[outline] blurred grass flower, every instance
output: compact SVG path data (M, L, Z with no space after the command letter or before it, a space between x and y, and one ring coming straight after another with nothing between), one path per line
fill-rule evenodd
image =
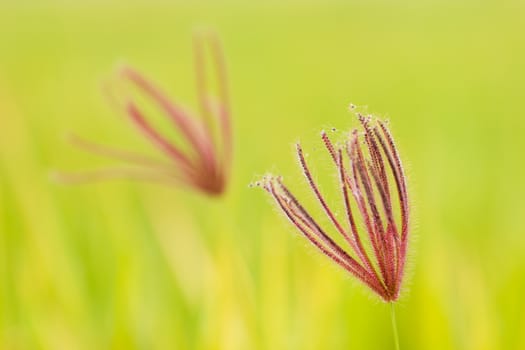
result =
M342 145L335 145L324 131L320 135L335 165L340 185L340 191L346 215L346 224L340 221L321 193L313 177L300 144L296 145L297 155L304 175L317 200L333 225L351 250L346 249L329 235L317 222L283 183L280 176L265 176L259 184L271 195L284 214L301 233L320 251L355 277L386 302L393 302L398 300L403 279L407 251L409 220L409 204L405 174L395 143L385 122L378 120L373 124L370 118L358 114L364 133L360 134L354 129ZM396 196L398 205L393 204Z
M150 80L133 68L127 67L119 69L118 76L124 83L129 84L161 110L179 134L182 144L177 144L166 137L162 131L154 127L136 101L128 93L118 97L113 91L107 90L109 96L114 105L128 117L141 133L145 137L161 152L167 157L168 161L162 161L152 157L94 143L73 135L68 139L72 144L89 152L124 162L127 167L106 168L88 172L64 174L60 173L56 175L60 181L76 183L115 178L127 178L188 186L211 196L221 195L226 188L232 157L232 139L229 100L226 78L225 60L219 40L214 33L207 32L194 35L194 53L197 91L201 115L200 119L195 117L172 100ZM212 64L216 74L218 100L211 95L205 67L204 55L206 50L210 51Z

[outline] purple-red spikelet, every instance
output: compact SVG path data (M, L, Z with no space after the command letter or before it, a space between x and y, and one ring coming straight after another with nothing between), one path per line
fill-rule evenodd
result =
M125 163L127 167L112 168L74 174L60 174L59 179L66 182L79 182L122 177L180 185L185 185L212 196L220 195L225 189L231 165L232 153L232 138L229 101L224 58L220 43L213 32L194 37L194 50L198 100L200 105L201 118L196 118L168 97L160 88L137 71L126 66L119 71L119 78L136 89L160 109L180 135L182 141L186 146L186 151L179 145L167 138L162 131L154 127L138 104L129 96L121 96L109 95L114 105L125 114L143 136L147 138L168 159L163 161L147 156L104 146L73 136L70 141L76 146L93 153L119 160ZM217 75L217 99L211 96L205 71L204 50L209 49L213 66Z
M298 159L309 186L337 233L341 235L346 244L339 244L320 226L283 183L281 177L267 175L260 184L273 198L284 214L307 239L325 255L353 275L378 295L384 301L393 302L398 299L403 279L407 251L410 209L405 175L397 149L387 125L382 121L372 122L370 118L358 115L364 131L361 135L354 129L342 145L335 145L324 131L320 136L333 161L339 182L341 197L345 213L344 222L338 218L325 199L314 180L301 146L297 143L296 148Z

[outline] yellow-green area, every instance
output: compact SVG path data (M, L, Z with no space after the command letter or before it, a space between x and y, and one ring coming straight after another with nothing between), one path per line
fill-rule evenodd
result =
M0 349L301 349L393 349L389 308L315 250L286 221L263 191L247 185L268 171L280 174L312 210L319 210L298 169L292 146L299 139L309 154L314 174L336 207L340 204L332 165L319 139L319 130L335 127L340 133L358 125L355 117L346 110L350 101L388 119L409 173L413 218L409 272L403 295L396 307L401 349L447 349L480 350L525 348L525 136L525 6L518 1L286 1L236 2L196 1L188 3L145 1L1 1L0 6ZM234 119L235 157L233 173L226 197L214 199L176 187L116 180L80 186L63 186L49 181L50 170L92 169L113 163L69 147L62 136L70 131L103 143L160 156L126 119L111 110L99 86L122 61L148 74L180 102L196 109L190 35L196 26L214 27L222 39L227 57Z

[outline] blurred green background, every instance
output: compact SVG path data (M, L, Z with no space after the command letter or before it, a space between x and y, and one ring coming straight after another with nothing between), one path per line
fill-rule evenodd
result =
M333 1L207 2L178 3L166 1L1 1L0 11L0 349L393 349L388 308L310 247L277 212L264 192L247 185L268 170L285 175L285 181L304 198L308 207L316 208L295 162L291 146L298 138L305 144L325 189L334 197L332 169L317 135L322 128L350 129L358 124L346 109L349 102L369 106L368 110L389 118L408 170L413 208L412 263L406 289L397 309L402 349L525 349L525 183L525 115L525 5L520 1ZM47 175L51 169L88 169L110 163L67 146L61 135L72 130L90 139L156 154L146 140L109 108L100 91L100 83L119 62L127 62L145 72L179 100L196 107L191 50L191 31L198 25L209 25L219 32L226 50L233 104L236 152L234 170L227 197L213 200L181 189L121 181L69 187L51 183Z

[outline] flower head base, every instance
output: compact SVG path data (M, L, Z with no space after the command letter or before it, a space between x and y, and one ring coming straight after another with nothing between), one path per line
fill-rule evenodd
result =
M113 103L159 151L168 157L163 161L147 156L96 144L78 137L70 138L71 143L87 151L124 162L125 167L109 168L88 172L72 174L59 174L59 180L67 182L81 182L121 177L179 185L185 185L212 196L219 195L225 190L231 164L232 146L229 100L226 79L225 63L219 40L211 33L194 37L194 49L198 99L202 119L195 118L187 111L171 100L157 86L134 69L126 67L119 71L119 79L138 90L140 94L152 101L164 114L180 135L186 151L181 146L170 140L150 122L141 108L129 95L117 96L111 92L109 96ZM206 48L210 53L217 77L217 99L211 98L205 70L204 53Z
M324 131L321 135L322 139L336 168L346 218L344 223L339 220L322 195L307 164L301 145L296 145L297 155L304 175L317 200L336 230L347 244L349 249L338 243L322 228L283 183L281 177L267 176L259 184L271 195L285 215L300 232L321 252L354 276L378 295L384 301L393 302L398 299L403 279L407 250L409 222L409 205L405 175L398 152L393 139L385 123L381 121L372 124L371 119L358 115L364 131L361 136L357 130L353 130L343 145L335 145Z

